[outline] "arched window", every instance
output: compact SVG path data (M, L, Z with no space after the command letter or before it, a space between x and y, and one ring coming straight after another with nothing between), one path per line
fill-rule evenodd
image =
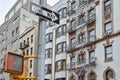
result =
M109 67L104 71L104 72L103 76L104 80L112 80L113 79L114 80L115 78L115 73L113 69Z
M85 80L85 73L87 72L83 69L79 74L79 79L77 80Z
M113 71L112 70L108 70L106 73L106 80L113 79L114 75L113 76Z
M95 74L94 73L90 73L90 75L89 79L92 80L97 80L95 78Z
M73 75L72 75L69 80L76 80L76 77Z
M85 80L85 75L83 74L79 76L79 80Z

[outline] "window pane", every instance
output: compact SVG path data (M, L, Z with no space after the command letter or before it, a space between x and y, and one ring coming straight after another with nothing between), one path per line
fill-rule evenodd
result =
M71 7L73 10L76 6L75 1L71 3Z
M20 8L22 6L22 2L20 1L15 8L15 12L17 12Z
M108 23L106 23L105 26L105 32L107 33L108 32L112 32L112 23L110 22Z
M90 31L89 32L89 38L90 36L89 40L91 41L94 41L95 39L95 33L94 29Z

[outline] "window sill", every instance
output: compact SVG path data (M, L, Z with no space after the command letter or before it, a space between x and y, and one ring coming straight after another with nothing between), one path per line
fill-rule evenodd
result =
M113 58L110 58L106 60L105 59L104 63L111 62L113 61Z

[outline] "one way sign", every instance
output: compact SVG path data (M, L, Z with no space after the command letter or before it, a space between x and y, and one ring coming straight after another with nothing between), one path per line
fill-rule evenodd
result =
M31 5L30 8L30 12L31 12L36 15L46 20L49 20L55 23L59 24L59 14L46 8L39 5L35 3L31 2L30 5Z

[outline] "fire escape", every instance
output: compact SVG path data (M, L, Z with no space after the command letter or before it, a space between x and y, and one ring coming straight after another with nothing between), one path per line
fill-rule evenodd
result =
M84 69L85 71L89 70L89 68L95 67L97 63L96 64L97 58L95 57L91 57L87 59L83 59L80 61L79 62L73 59L71 59L70 60L70 63L67 64L67 70L72 71L74 71L78 69L82 72ZM74 13L76 18L77 14L80 14L80 16L89 5L90 3L94 1L95 0L79 0L76 2L76 6L78 6L72 10L70 6L68 9L68 14L69 18L71 18L71 14L72 16ZM84 38L86 39L84 43L84 45L82 42L82 46L79 47L79 49L83 49L83 48L92 44L95 43L96 39L96 36L94 35L92 35L92 39L94 40L88 40L87 38L89 37ZM96 21L96 16L94 12L90 17L89 16L86 22L85 22L87 26ZM77 45L77 40L74 44L76 45L71 45L70 43L67 47L67 51L68 53L72 53L73 51L77 50L76 43ZM68 34L70 34L76 31L76 27L77 25L76 24L78 23L75 22L74 28L71 28L74 26L69 25L71 26L68 26ZM71 55L72 54L68 54L71 56L69 57L72 58ZM73 15L72 17L74 17Z

